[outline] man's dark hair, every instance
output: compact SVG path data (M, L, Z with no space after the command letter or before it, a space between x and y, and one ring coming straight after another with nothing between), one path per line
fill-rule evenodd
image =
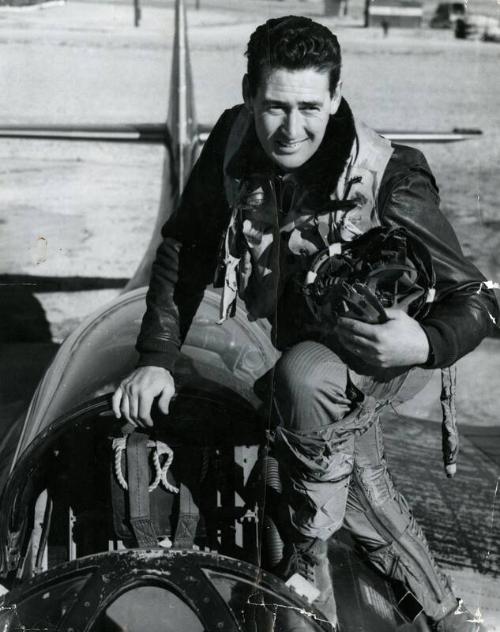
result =
M330 81L330 91L332 95L340 79L341 61L341 52L337 37L326 27L313 21L309 18L298 16L286 16L280 18L270 19L265 23L261 25L252 33L245 53L248 59L247 71L251 96L256 95L263 72L273 68L283 68L289 70L312 68L329 73Z

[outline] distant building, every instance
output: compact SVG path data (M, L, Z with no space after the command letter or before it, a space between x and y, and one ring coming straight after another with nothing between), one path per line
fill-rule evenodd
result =
M348 0L324 0L324 16L339 16L347 14L347 6Z
M0 7L4 6L11 7L20 7L37 5L50 4L63 4L65 0L57 0L57 2L54 0L0 0Z
M422 26L423 14L423 2L419 0L366 0L365 11L365 26L382 26L383 24L387 27L408 27L413 28Z

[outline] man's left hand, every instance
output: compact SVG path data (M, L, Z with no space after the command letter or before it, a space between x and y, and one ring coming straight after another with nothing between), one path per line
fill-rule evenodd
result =
M413 366L423 364L427 361L430 348L426 334L417 321L409 316L403 310L390 308L385 310L389 321L382 324L370 324L348 318L339 318L335 331L344 347L369 365L380 368L387 368L403 366Z

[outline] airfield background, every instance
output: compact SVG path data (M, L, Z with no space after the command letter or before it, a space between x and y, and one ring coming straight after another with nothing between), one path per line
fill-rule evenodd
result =
M133 273L150 238L160 195L163 149L159 146L0 140L0 343L0 429L10 426L24 410L42 372L60 342L86 314L114 297ZM451 31L393 28L385 39L381 29L362 29L363 2L350 0L348 16L320 19L337 31L344 51L345 93L356 112L369 124L380 129L448 130L454 127L479 127L483 137L451 145L430 145L423 148L440 184L444 212L452 220L465 251L492 280L500 281L499 215L500 89L499 64L500 46L454 39ZM166 116L173 28L173 1L143 2L140 28L134 28L132 2L95 2L48 3L45 8L0 9L0 124L103 124L164 122ZM457 478L449 482L441 471L438 382L433 382L418 399L386 420L388 450L396 478L407 495L441 562L450 570L461 592L500 624L500 564L498 483L500 459L497 389L500 371L499 339L490 339L459 364L458 410L464 439ZM198 120L212 124L223 109L240 101L240 82L244 69L243 49L250 33L265 17L293 12L321 16L324 4L318 0L201 0L199 11L191 1L188 16ZM474 9L498 17L499 3L477 0ZM434 11L435 2L424 2L424 20Z

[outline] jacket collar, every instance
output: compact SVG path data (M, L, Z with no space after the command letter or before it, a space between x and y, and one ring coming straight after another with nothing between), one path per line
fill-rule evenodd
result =
M329 193L334 190L348 160L355 137L355 128L353 116L349 106L343 98L338 110L329 120L323 141L315 154L303 165L293 173L296 180L309 189L321 189ZM231 177L238 179L244 179L251 175L261 175L269 177L284 175L283 171L267 157L258 139L253 120L248 127L239 147L229 162L226 173Z

